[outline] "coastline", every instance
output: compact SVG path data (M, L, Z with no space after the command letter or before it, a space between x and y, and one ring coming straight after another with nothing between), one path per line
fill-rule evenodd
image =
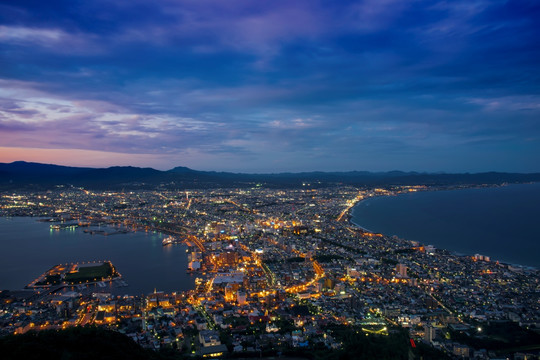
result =
M4 274L0 277L1 289L20 290L32 280L55 264L95 261L97 259L109 259L125 281L130 287L121 286L117 290L118 295L128 293L135 295L150 292L155 288L170 292L194 289L194 278L184 273L188 264L184 244L163 248L162 243L163 233L139 231L135 231L115 236L93 236L78 229L71 231L62 230L58 231L50 230L48 222L39 222L40 217L26 216L0 217L4 232L5 247L2 259L2 267ZM165 273L174 273L174 277L161 276ZM153 264L149 267L140 266L144 264ZM33 253L29 255L27 249L32 249ZM32 261L28 261L28 256L32 256Z
M346 214L348 223L352 226L366 232L382 234L384 236L390 238L394 236L398 236L402 240L413 242L417 242L423 245L430 245L437 249L446 251L456 256L467 257L473 257L479 253L485 256L489 256L491 262L494 262L509 266L530 270L538 271L540 270L540 266L536 265L528 265L514 261L502 260L498 259L498 255L490 253L488 248L477 251L469 251L457 249L453 249L443 245L433 245L421 240L411 239L409 237L390 234L384 231L378 231L372 230L364 226L354 219L357 208L362 203L364 203L368 200L379 198L387 198L410 194L410 192L399 192L394 194L381 194L374 196L367 197L355 203ZM507 187L511 185L517 185L540 184L540 182L530 182L524 183L510 184L506 183L489 186L474 186L455 188L456 187L444 188L428 188L417 191L417 193L436 192L448 192L456 190L469 190L491 188L496 188Z

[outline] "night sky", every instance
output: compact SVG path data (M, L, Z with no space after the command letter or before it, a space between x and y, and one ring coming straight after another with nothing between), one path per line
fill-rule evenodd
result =
M80 166L134 165L165 169L183 165L199 170L247 172L387 170L465 172L497 171L540 172L540 1L458 0L439 1L403 0L328 1L200 0L0 1L0 163L21 160Z

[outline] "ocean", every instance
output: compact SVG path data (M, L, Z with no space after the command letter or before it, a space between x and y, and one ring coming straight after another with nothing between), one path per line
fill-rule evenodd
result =
M162 246L163 234L156 232L132 232L107 236L101 235L91 235L83 232L83 228L59 230L51 230L49 222L39 222L37 218L27 217L19 217L7 218L0 218L0 241L2 249L0 253L0 290L12 290L21 289L41 274L57 264L90 261L101 261L110 260L129 286L109 289L120 296L124 294L137 295L150 293L155 289L167 292L182 291L194 288L194 276L186 273L188 264L186 250L188 246L181 244ZM113 233L116 228L100 227Z
M359 203L352 210L352 222L370 231L397 236L404 239L418 241L424 244L466 255L480 254L489 256L495 261L534 267L540 269L540 183L532 184L513 184L501 187L473 188L459 190L427 191L380 197L370 198Z

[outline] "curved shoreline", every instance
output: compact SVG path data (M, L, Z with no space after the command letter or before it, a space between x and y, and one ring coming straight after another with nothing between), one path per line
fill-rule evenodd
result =
M54 264L69 262L86 261L103 258L111 260L124 281L129 284L129 288L119 288L118 293L122 295L127 292L135 295L153 291L156 288L169 292L195 289L193 278L186 274L187 258L183 245L172 247L165 251L162 245L162 234L138 231L116 236L94 236L83 233L81 228L71 232L50 232L48 223L39 222L37 217L21 216L9 218L0 217L0 222L3 227L5 246L2 259L2 268L5 274L12 272L13 276L6 276L1 279L2 287L6 289L21 289L30 281ZM173 277L161 276L165 272L177 274ZM28 261L29 248L34 261ZM153 264L147 270L143 270L145 264Z
M447 251L457 256L466 256L473 257L480 252L485 256L489 256L492 262L496 262L507 265L523 268L525 269L540 270L540 267L536 265L526 265L512 261L498 260L499 255L492 256L484 250L488 250L490 249L485 249L474 251L477 254L474 254L468 250L457 250L451 249L443 245L441 246L437 245L433 245L436 248ZM355 203L347 213L348 223L352 226L369 233L379 233L387 237L397 236L399 235L390 235L387 233L380 231L374 231L367 228L358 223L353 220L356 207L367 200L381 197L389 197L410 194L410 192L398 192L398 193L386 195L379 195L367 197ZM433 189L429 189L418 191L418 193L423 192L439 192L443 191L466 190L475 189L494 188L505 187L509 185L518 185L537 184L535 183L521 183L519 184L501 184L487 187L481 186L473 186L465 188ZM414 241L424 245L431 245L426 243L422 240L413 240L399 236L399 238L406 241Z
M376 198L374 197L369 197L371 198L366 198L359 201L352 207L347 215L348 221L351 224L355 227L367 232L371 233L375 232L371 230L366 228L361 225L356 223L353 221L354 213L356 206L360 205L360 203L367 201L365 200ZM387 237L389 235L383 234ZM380 196L384 196L384 195L380 195ZM390 196L388 195L386 195L386 196Z

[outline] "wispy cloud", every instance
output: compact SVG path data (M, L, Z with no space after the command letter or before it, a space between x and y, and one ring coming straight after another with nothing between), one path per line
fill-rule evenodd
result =
M522 157L526 148L528 158L537 160L540 146L530 139L538 139L538 95L540 91L539 10L533 1L467 1L369 0L332 2L313 0L260 2L248 0L166 0L155 3L141 0L62 2L61 1L2 4L0 14L0 144L10 148L75 149L89 153L146 154L153 159L161 155L174 165L195 163L197 168L246 171L332 169L378 169L459 170L460 160L468 170L476 164L488 164L493 155L506 151L505 159ZM516 170L512 161L500 166ZM447 159L439 165L430 158Z
M487 98L474 98L467 100L473 104L480 105L485 111L494 112L496 111L513 112L519 111L532 112L536 115L540 116L540 95L531 95L519 96L510 96Z
M52 52L63 53L76 53L95 54L104 50L99 44L96 37L86 33L71 33L59 28L39 28L19 26L10 26L0 25L0 43L13 45L30 46L45 49Z
M194 145L194 137L200 139L212 131L217 131L222 124L160 114L149 115L132 113L127 109L117 105L103 101L66 99L31 88L29 84L3 80L2 84L6 90L0 92L0 126L3 130L0 139L4 146L37 146L45 148L57 148L99 150L104 149L121 152L127 149L134 152L151 152L160 151L169 152ZM180 138L185 137L183 142L176 141Z

